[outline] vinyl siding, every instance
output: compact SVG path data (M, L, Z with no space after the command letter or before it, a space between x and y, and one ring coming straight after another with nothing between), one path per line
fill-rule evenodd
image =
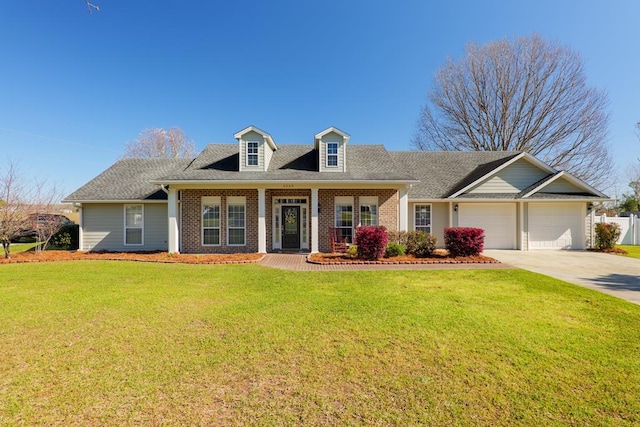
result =
M137 251L168 250L167 237L168 229L167 204L144 204L144 245L138 246L130 245L124 246L124 204L84 204L83 209L83 248L87 251Z
M516 162L508 166L487 180L481 183L467 193L473 194L494 193L517 193L546 177L549 173L540 169L536 166L523 159L521 159Z
M409 202L409 216L408 229L411 231L415 230L415 205L420 205L424 204L431 205L431 234L435 236L437 240L437 248L444 248L444 228L449 227L449 213L448 211L449 203L431 203Z
M565 179L560 177L543 188L541 191L547 193L582 193L585 192Z
M332 132L331 132L321 138L319 145L319 168L320 172L345 172L345 161L346 145L342 136ZM338 167L327 167L327 143L332 142L338 143Z
M263 170L265 169L265 147L266 143L263 136L256 132L251 131L242 136L239 142L239 171L248 170ZM247 166L246 147L247 141L258 141L258 166ZM271 149L267 148L267 151Z

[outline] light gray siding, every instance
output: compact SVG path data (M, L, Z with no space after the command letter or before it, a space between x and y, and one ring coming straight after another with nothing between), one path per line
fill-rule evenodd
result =
M254 131L250 131L243 135L239 142L239 171L248 170L265 170L265 150L271 150L265 147L266 143L262 135ZM247 141L254 141L258 142L258 166L247 166L247 160L246 153Z
M469 193L473 194L490 193L514 193L519 192L546 177L549 173L541 169L524 159L521 159L501 170L495 175L470 190Z
M411 202L409 202L409 216L408 229L411 231L415 230L415 205L425 205L423 204L431 205L431 234L437 238L437 247L442 248L444 247L444 228L449 227L449 203Z
M555 193L581 193L585 191L583 190L561 177L560 177L546 186L541 190L542 192Z
M319 144L319 172L345 172L345 163L346 145L342 136L334 132L330 132L322 137ZM327 143L334 142L338 144L338 167L327 167Z
M83 204L83 248L87 251L137 251L168 250L167 237L168 230L167 205L163 203L144 204L144 220L143 238L144 244L140 246L124 245L124 204L117 203L109 204Z

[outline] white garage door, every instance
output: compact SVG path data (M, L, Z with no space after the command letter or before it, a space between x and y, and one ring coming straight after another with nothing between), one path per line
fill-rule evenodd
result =
M460 204L458 211L458 225L461 227L473 227L485 229L485 249L516 249L516 205L513 203L495 203L493 204Z
M585 215L583 203L530 203L528 208L529 226L529 249L584 249L584 239Z

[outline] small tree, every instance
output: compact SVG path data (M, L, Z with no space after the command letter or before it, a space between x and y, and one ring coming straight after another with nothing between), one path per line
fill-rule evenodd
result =
M11 258L10 245L12 240L19 236L21 232L29 227L29 212L30 206L27 202L27 191L19 174L15 164L10 162L5 169L4 173L0 175L0 241L3 247L5 258Z
M35 195L31 215L34 220L34 227L36 231L37 240L41 243L35 247L37 252L46 250L52 237L58 233L65 224L64 217L58 214L57 201L61 199L62 195L55 185L51 187L47 187L41 182L37 182L35 188Z

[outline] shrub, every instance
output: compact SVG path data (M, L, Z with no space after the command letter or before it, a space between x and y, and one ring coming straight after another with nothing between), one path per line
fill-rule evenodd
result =
M405 253L405 245L402 244L394 241L389 243L388 242L385 252L385 257L394 257L403 256Z
M388 241L388 236L385 227L365 226L367 227L361 227L357 229L356 237L357 253L360 258L368 260L374 260L380 258L384 255L386 246Z
M358 254L358 247L355 245L350 245L347 250L347 255L352 258L356 258Z
M410 231L401 236L406 241L406 252L420 258L432 256L435 250L437 241L435 236L419 231Z
M617 223L596 223L595 228L596 237L595 240L596 248L602 250L613 249L619 237L621 232L620 227Z
M71 224L62 227L51 239L51 244L58 249L75 250L79 249L79 225L75 224Z
M483 251L484 245L484 230L479 228L463 227L451 227L444 230L445 245L450 255L454 257L463 256L474 256L479 254Z

